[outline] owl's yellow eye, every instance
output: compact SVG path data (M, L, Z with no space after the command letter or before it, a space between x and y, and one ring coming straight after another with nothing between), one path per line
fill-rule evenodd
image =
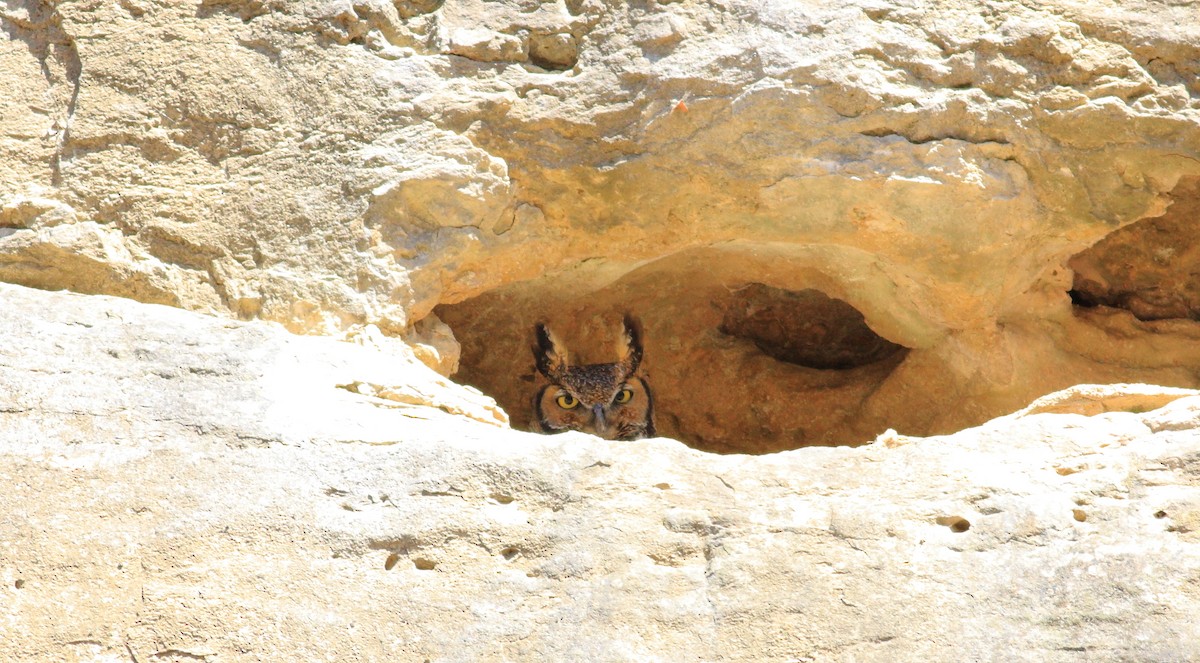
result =
M568 394L563 394L556 397L556 402L562 409L573 409L579 405L578 399Z
M614 402L618 404L623 404L627 403L631 400L633 396L633 392L627 388L622 388L618 393L614 399Z

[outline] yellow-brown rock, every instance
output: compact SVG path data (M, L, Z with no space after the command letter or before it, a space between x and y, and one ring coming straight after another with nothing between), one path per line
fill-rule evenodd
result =
M1160 252L1195 235L1177 210L1194 208L1200 165L1200 28L1194 3L1109 2L888 4L705 3L523 2L201 0L197 2L8 0L0 12L0 238L0 279L42 288L109 294L242 318L278 321L294 332L344 334L367 326L424 345L420 357L447 373L459 364L454 341L436 318L415 330L435 309L464 348L460 376L496 396L519 426L527 420L528 330L541 317L583 341L606 334L614 315L628 308L644 320L664 431L705 449L756 451L867 440L889 427L913 434L948 432L1016 408L1038 395L1079 382L1132 381L1198 386L1194 286L1184 275L1193 257ZM882 362L845 369L816 368L763 353L761 339L721 332L721 324L745 287L820 293L855 308L879 341L908 349Z
M5 0L0 3L0 582L0 661L680 661L1191 660L1200 637L1200 242L1200 2L1050 0L1044 3L549 0ZM582 361L607 362L624 312L641 318L659 433L669 438L614 444L580 434L525 434L536 377L529 348L533 324L546 321Z
M1200 632L1200 392L1143 385L1082 386L1044 398L1015 414L946 437L918 438L890 432L859 448L809 448L761 456L707 454L663 438L616 444L578 433L544 436L506 429L486 399L447 385L433 389L429 368L392 350L289 334L274 324L234 321L111 297L53 293L0 284L0 533L0 660L7 661L737 661L985 660L1182 661L1193 657Z

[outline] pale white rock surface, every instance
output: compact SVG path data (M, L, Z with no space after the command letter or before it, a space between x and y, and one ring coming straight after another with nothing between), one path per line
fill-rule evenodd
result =
M834 3L757 0L628 3L617 0L198 0L190 1L7 0L0 5L0 280L118 296L241 318L275 320L295 332L340 335L373 325L387 336L411 339L432 311L454 332L421 358L494 396L524 427L529 329L539 317L567 334L593 335L627 309L643 317L664 414L661 430L709 450L760 451L861 441L891 427L912 434L944 433L975 425L1077 382L1139 382L1199 388L1197 353L1194 225L1162 219L1200 199L1200 5L1195 1L914 2L869 0ZM872 332L910 351L905 360L825 375L771 359L753 338L723 333L721 321L742 289L757 284L796 293L814 288L859 310ZM1159 320L1150 326L1072 305L1072 298ZM730 382L754 397L729 398Z
M1087 386L1056 395L1029 409L950 436L919 438L889 432L865 447L803 449L762 456L710 455L665 438L615 444L584 435L539 436L505 429L488 400L446 384L410 355L332 340L291 336L275 325L231 321L123 299L37 291L3 284L0 288L0 550L0 661L67 661L1184 661L1195 657L1200 627L1200 392L1138 385ZM382 399L380 393L407 389L410 397Z

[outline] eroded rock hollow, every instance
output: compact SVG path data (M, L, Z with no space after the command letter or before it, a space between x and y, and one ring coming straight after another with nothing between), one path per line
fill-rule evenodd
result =
M708 449L763 451L800 445L862 442L888 426L916 434L956 431L1074 382L1119 379L1196 386L1195 297L1190 206L1200 168L1200 31L1192 4L845 4L645 2L465 2L209 0L197 3L13 1L0 14L0 279L42 288L98 293L283 324L295 333L353 334L372 326L411 345L428 364L451 374L465 345L462 377L501 399L520 423L528 363L518 338L543 316L588 346L619 310L631 309L647 322L664 429ZM757 288L791 297L825 296L851 308L809 325L745 296Z
M758 453L808 445L858 442L883 430L895 404L883 404L871 398L904 358L906 349L875 334L852 305L823 293L820 286L846 297L832 280L767 248L747 245L693 250L642 265L620 276L582 267L555 278L517 284L435 311L463 344L458 378L497 398L519 428L530 426L530 398L540 383L530 350L534 322L544 321L563 338L579 363L611 362L622 315L627 311L642 319L646 348L643 371L654 390L659 433L709 451ZM815 286L792 291L799 283Z
M1200 5L1195 0L1098 2L691 0L3 0L0 12L0 504L0 659L92 661L295 660L544 661L1191 660L1200 637L1200 269ZM677 437L613 443L580 433L527 435L534 323L546 321L582 361L607 362L624 312L642 319L660 434Z
M1086 307L1102 306L1128 310L1139 320L1200 320L1200 231L1200 177L1184 177L1169 194L1170 206L1160 215L1142 219L1113 232L1088 249L1073 257L1068 264L1074 273L1074 283L1070 293L1075 304Z

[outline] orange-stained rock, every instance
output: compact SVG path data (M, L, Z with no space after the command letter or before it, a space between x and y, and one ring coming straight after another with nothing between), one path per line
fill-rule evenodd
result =
M118 296L240 318L276 321L297 333L353 335L368 327L414 343L422 360L447 374L459 365L456 341L466 346L459 378L490 391L522 422L526 332L537 317L571 319L564 331L590 333L621 308L635 309L647 325L666 431L705 448L760 451L806 444L859 443L890 427L912 435L946 432L986 420L1047 392L1083 381L1140 381L1198 387L1193 326L1196 293L1187 278L1191 254L1167 234L1182 232L1200 165L1200 28L1191 5L1075 3L995 8L956 2L920 6L759 2L626 4L608 0L439 2L226 0L180 3L12 3L0 13L7 40L0 41L0 281ZM740 303L727 294L756 284L795 294L816 290L857 310L870 342L909 350L851 369L817 369L762 350L763 337L720 331ZM1076 310L1075 303L1126 306L1137 318L1181 318L1156 327L1114 319L1107 310ZM826 330L830 339L857 337L856 328ZM437 307L454 337L430 317Z

